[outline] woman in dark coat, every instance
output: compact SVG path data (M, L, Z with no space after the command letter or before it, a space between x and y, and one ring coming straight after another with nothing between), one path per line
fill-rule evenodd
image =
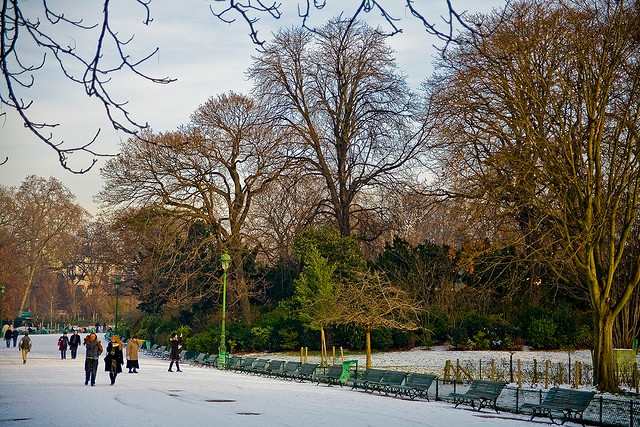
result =
M181 342L182 334L179 338L176 333L173 333L170 341L171 347L170 354L170 358L171 362L168 371L173 373L172 368L175 361L175 363L177 372L181 372L179 365L179 354L182 347Z
M122 365L124 364L123 351L123 344L119 336L120 335L113 335L106 349L105 364L105 371L109 372L111 383L111 385L114 385L118 373L122 372Z
M59 350L61 354L61 359L66 359L67 348L68 348L69 343L69 339L67 335L67 332L64 332L62 336L59 338L58 343Z

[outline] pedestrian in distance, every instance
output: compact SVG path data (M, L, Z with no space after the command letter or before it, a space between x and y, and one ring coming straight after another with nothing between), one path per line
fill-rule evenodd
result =
M29 335L27 331L20 341L19 345L19 349L21 352L22 356L23 364L26 364L27 360L27 356L30 351L32 347L32 342L28 335Z
M12 334L13 346L14 347L16 347L18 339L19 333L17 328L13 328Z
M175 362L177 372L181 372L179 365L179 353L182 347L182 334L178 337L177 333L173 333L170 342L171 346L170 355L170 365L168 371L173 373L172 367Z
M66 359L67 350L69 345L69 339L67 335L67 332L63 332L63 335L59 337L58 343L58 347L61 354L61 359Z
M71 354L71 359L76 359L77 355L77 350L81 342L80 337L77 330L74 330L73 333L69 339L69 346Z
M126 366L128 369L128 373L138 373L137 369L139 369L139 359L138 354L141 345L139 339L134 335L132 339L128 340L126 348L126 357L127 361Z
M9 349L12 338L12 327L10 327L6 329L4 334L4 338L6 342L6 347Z
M84 338L84 344L86 348L85 371L85 385L88 385L89 381L91 382L91 386L95 386L95 382L99 360L99 356L103 353L103 348L101 342L99 341L94 331Z
M98 320L95 325L95 332L100 332L100 324Z
M123 353L123 343L118 335L114 334L111 338L111 340L107 346L106 355L104 360L105 362L105 371L109 372L110 380L111 381L110 385L114 385L118 373L122 372L122 365L124 364Z

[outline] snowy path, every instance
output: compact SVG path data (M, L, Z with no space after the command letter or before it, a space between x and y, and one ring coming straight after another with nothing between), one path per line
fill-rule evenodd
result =
M110 386L108 376L101 362L96 387L84 386L84 351L79 351L77 359L60 360L56 345L58 335L32 335L33 345L27 364L23 365L17 348L6 348L3 341L0 347L0 426L82 426L113 425L158 426L162 425L183 426L211 425L221 423L227 426L434 426L480 426L515 427L536 425L525 421L527 417L506 413L496 414L489 411L477 412L462 408L454 409L450 403L414 401L369 394L344 388L286 381L183 365L183 373L167 373L168 363L149 356L141 355L139 374L120 373L115 386Z

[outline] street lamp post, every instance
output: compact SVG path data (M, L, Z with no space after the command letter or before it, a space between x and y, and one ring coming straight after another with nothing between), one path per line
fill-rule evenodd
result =
M222 315L221 334L219 351L218 364L218 369L224 369L226 365L226 358L227 354L226 347L225 327L226 317L226 288L227 270L231 262L231 258L226 251L221 255L220 261L223 271Z
M3 316L3 310L4 298L5 286L1 285L0 285L0 327L2 326Z
M115 329L114 333L118 335L118 313L119 293L119 287L122 282L121 278L120 277L116 277L114 281L115 288L116 292L115 316Z

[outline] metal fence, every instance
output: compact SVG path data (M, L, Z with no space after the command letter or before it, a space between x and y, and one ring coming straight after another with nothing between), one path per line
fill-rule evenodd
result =
M570 363L560 362L552 362L548 360L536 361L525 361L504 358L496 359L456 361L447 361L443 370L433 371L422 369L421 371L435 374L447 381L471 381L475 379L486 379L513 383L521 387L543 388L547 389L554 386L568 385L573 387L594 386L593 366L578 361ZM639 380L640 376L637 363L616 364L616 381L621 388L632 392L639 393L640 384ZM416 371L415 367L407 367L408 370ZM400 369L398 366L392 369Z
M586 425L613 427L640 427L640 399L611 398L602 396L596 396L584 413L584 421ZM507 386L502 392L497 401L498 410L516 413L521 413L521 408L524 403L540 403L546 395L546 391L539 389L530 389ZM468 383L461 384L454 382L448 382L437 379L430 389L428 395L431 400L453 401L448 396L453 392L464 393L469 387Z
M429 390L429 398L448 401L450 393L467 391L470 380L479 379L503 381L512 385L505 388L497 401L498 408L502 411L521 413L520 409L524 403L539 403L543 401L548 389L555 386L588 387L593 386L593 369L591 365L579 362L551 362L547 360L522 361L517 359L488 359L471 361L448 361L443 369L436 373L427 369L406 368L410 371L419 371L436 374L438 378ZM597 426L616 427L640 427L640 394L638 394L638 364L616 364L616 378L620 387L628 390L631 397L596 396L583 414L585 424ZM400 366L391 369L402 369Z

